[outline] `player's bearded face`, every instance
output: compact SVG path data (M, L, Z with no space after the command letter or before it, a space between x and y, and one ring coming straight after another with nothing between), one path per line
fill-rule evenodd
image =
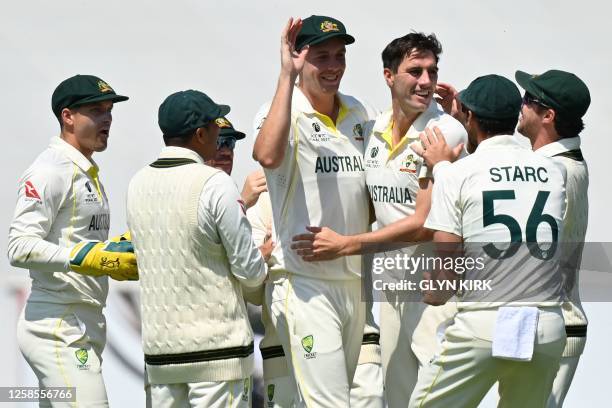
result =
M334 94L338 91L346 66L345 56L346 52L344 40L333 38L320 44L310 46L301 75L300 84L307 92L317 95L322 94Z
M86 155L90 155L94 152L100 152L106 150L112 118L111 111L114 103L107 101L82 106L72 110L72 130L78 145L77 148Z
M438 77L438 69L436 59L434 55L431 51L413 51L410 55L406 56L398 67L397 72L393 72L387 68L384 71L386 81L391 90L393 98L397 100L402 110L407 114L411 114L425 111L429 105L433 97Z
M528 104L522 104L521 111L517 128L517 131L528 138L531 139L537 135L541 126L541 119L535 107Z

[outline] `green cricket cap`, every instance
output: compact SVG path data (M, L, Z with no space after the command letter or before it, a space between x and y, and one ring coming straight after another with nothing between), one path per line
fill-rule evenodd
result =
M296 38L296 50L300 50L305 46L319 44L332 38L339 37L345 41L345 44L350 44L355 42L355 38L347 33L344 24L338 20L331 17L313 15L304 19L302 27Z
M230 111L230 107L226 105L220 105L216 103L204 93L196 90L187 90L174 93L167 97L160 106L158 112L158 124L164 135L169 136L178 136L190 134L196 129L204 126L218 118L225 116Z
M53 112L58 119L63 108L72 108L84 105L105 101L119 102L128 100L128 96L117 95L110 85L98 77L91 75L76 75L63 81L57 86L52 95L51 102Z
M220 138L229 137L233 137L237 140L245 139L245 133L236 130L228 119L224 117L219 118L215 119L215 123L219 126L220 130L219 135Z
M518 87L510 80L502 76L491 74L479 77L472 81L467 88L459 93L459 98L460 102L479 117L491 119L510 119L518 117L521 108L522 100Z
M516 71L515 76L516 80L522 88L544 104L571 118L582 118L587 111L591 101L589 89L583 81L574 74L559 70L549 70L540 75L534 75L521 71Z

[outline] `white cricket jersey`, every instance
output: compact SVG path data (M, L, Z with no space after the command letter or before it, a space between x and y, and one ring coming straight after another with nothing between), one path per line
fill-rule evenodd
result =
M558 265L559 251L550 250L551 242L558 242L562 236L563 220L566 203L565 187L566 171L549 159L535 153L523 146L512 136L501 135L489 138L479 144L475 153L438 171L432 194L432 206L424 227L435 230L448 232L462 237L466 247L465 257L483 257L485 268L479 271L476 267L466 270L464 279L491 279L492 290L467 291L457 307L465 309L479 309L496 307L509 302L519 302L524 305L559 306L562 294ZM514 255L503 259L508 253L498 252L507 248L510 240L523 243L537 241L537 245L519 245ZM486 243L485 252L480 249Z
M573 356L581 354L586 343L586 327L588 321L580 300L579 287L579 273L583 247L588 223L588 196L589 176L587 163L582 156L580 148L581 143L580 136L570 138L564 138L541 147L536 152L553 160L564 167L567 173L566 189L567 201L567 206L564 218L563 236L559 240L565 243L565 255L562 270L566 276L564 276L566 287L570 292L568 301L564 302L562 309L566 326L574 326L568 330L568 338L564 352L564 356Z
M426 111L420 114L397 146L392 146L392 131L393 123L391 110L386 111L377 117L371 132L367 132L367 145L364 156L364 162L366 174L366 184L376 213L376 217L379 227L383 227L407 216L414 214L416 203L416 196L419 189L419 178L428 177L427 167L421 156L417 155L410 145L414 142L419 140L419 135L426 128L432 128L436 125L442 131L449 146L454 147L461 143L467 143L467 134L464 128L459 122L439 108L436 103L432 102Z
M353 235L367 231L369 224L369 209L363 161L364 138L363 128L373 115L361 102L352 97L338 93L341 108L335 125L328 116L316 112L299 88L295 86L292 99L291 120L287 148L281 165L275 169L264 169L273 210L273 238L276 244L272 254L271 271L285 271L313 278L337 280L354 279L361 277L361 256L341 257L332 261L306 263L290 246L294 235L307 232L306 226L326 226L343 235ZM269 109L268 103L257 114L254 123L259 128Z
M69 270L70 249L79 242L90 240L104 241L108 239L110 220L108 200L98 176L98 167L75 148L59 137L53 137L47 149L40 154L22 176L19 183L18 199L13 220L9 230L8 254L12 265L30 269L33 288L28 302L44 302L65 304L82 302L104 307L108 290L108 278L86 276Z

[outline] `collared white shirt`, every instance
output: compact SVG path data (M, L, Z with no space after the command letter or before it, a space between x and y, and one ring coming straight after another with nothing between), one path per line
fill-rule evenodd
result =
M361 260L359 256L342 257L333 261L306 263L290 247L294 235L307 232L306 226L326 226L343 235L353 235L367 231L369 224L369 209L363 161L364 137L364 128L375 114L356 98L338 93L340 109L336 124L327 116L315 111L299 88L295 87L293 91L290 128L287 147L282 164L277 169L265 169L266 178L272 206L274 222L273 238L276 243L271 262L271 270L285 271L318 279L355 279L361 275ZM254 120L255 134L269 111L269 103L260 109Z
M98 167L75 148L59 137L53 137L47 150L41 153L23 174L19 182L18 198L13 220L9 229L8 255L12 265L29 269L32 280L32 291L29 302L72 303L87 303L99 306L104 306L108 290L107 277L90 277L69 270L70 249L80 241L94 240L103 241L108 238L110 219L108 200L98 176Z
M404 217L414 214L416 205L416 196L419 190L419 178L429 177L427 167L422 158L412 149L411 144L419 140L419 136L424 129L436 126L442 131L449 146L454 147L462 143L467 144L467 134L464 127L456 120L438 107L436 103L432 102L426 111L420 114L397 145L392 146L392 130L393 122L391 109L378 116L370 131L366 130L366 147L364 155L364 161L367 187L375 209L377 221L381 227L392 223Z
M484 244L508 243L513 239L522 242L533 241L533 237L546 248L553 239L553 222L558 231L557 242L563 234L563 215L565 211L565 171L549 159L533 152L516 141L513 136L493 136L480 143L473 154L441 169L433 188L431 209L425 224L426 228L447 232L460 236L467 243L466 256L484 256L486 268L483 277L494 279L493 292L477 294L484 302L470 308L496 307L505 301L525 301L532 304L558 305L561 297L561 282L558 273L558 250L551 261L542 262L533 255L537 248L521 245L515 255L505 260L479 250ZM478 277L478 271L473 268L466 272ZM495 248L507 248L499 244ZM547 255L545 249L541 254Z
M567 174L566 188L567 202L567 208L564 217L564 230L562 241L569 242L584 242L588 223L588 197L589 175L587 163L583 160L577 160L559 155L566 152L579 150L581 144L580 137L576 137L559 139L558 141L543 146L536 150L537 153L550 158L557 163L563 166Z

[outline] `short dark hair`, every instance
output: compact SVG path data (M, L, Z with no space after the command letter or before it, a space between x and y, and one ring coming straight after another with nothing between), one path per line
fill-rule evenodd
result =
M518 115L512 118L496 119L480 117L473 112L472 113L473 117L476 121L480 129L485 133L490 136L499 135L513 135L519 119Z
M565 116L556 112L554 123L554 127L556 131L560 138L568 138L578 136L580 132L584 129L584 121L580 118L568 118Z
M163 135L163 139L166 146L176 146L181 147L187 145L191 139L195 136L196 130L195 128L194 130L182 135Z
M570 118L556 110L557 109L547 107L540 104L534 104L536 112L539 114L548 109L553 109L555 112L555 118L553 124L556 131L560 139L574 137L579 135L584 128L584 123L582 118Z
M404 36L397 38L390 42L385 48L382 53L383 67L389 69L395 73L402 61L414 51L419 52L431 51L434 55L437 64L439 60L439 56L442 52L442 47L434 33L427 35L421 32L414 31Z

